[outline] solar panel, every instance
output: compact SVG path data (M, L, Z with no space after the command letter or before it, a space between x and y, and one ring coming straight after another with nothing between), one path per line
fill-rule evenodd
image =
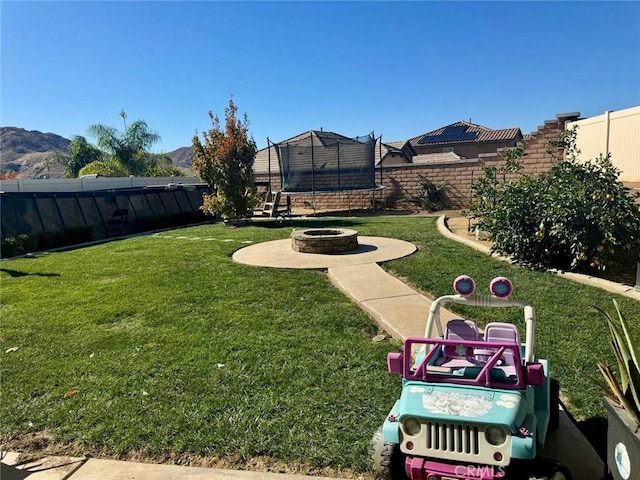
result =
M466 125L451 125L444 128L441 134L429 135L423 136L418 142L418 144L452 143L474 140L478 136L478 132L467 132L468 126Z
M451 134L462 133L466 132L466 131L468 127L464 125L459 125L455 126L447 126L442 133L445 134Z
M448 143L453 143L457 142L475 140L478 134L477 132L457 132L453 133L444 133L437 135L426 135L417 142L420 144Z

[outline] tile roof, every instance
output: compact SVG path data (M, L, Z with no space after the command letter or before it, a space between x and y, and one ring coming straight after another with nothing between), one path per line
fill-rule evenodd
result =
M440 153L424 154L417 155L413 157L413 163L416 164L445 163L448 162L454 162L467 159L466 157L458 155L453 152L448 152L444 153Z
M409 139L409 142L412 147L425 145L420 141L426 137L434 137L442 135L448 129L455 127L465 127L463 132L467 134L474 133L478 134L472 138L453 141L448 140L436 141L427 144L430 146L484 142L512 140L520 139L522 134L519 128L510 128L493 130L483 126L464 121L460 121Z
M269 171L269 157L270 155L271 167L271 174L276 175L280 173L278 158L276 150L274 146L269 146L271 147L266 147L258 151L254 160L253 170L255 174L267 174Z
M389 154L401 155L405 157L408 164L411 161L409 156L408 158L403 150L403 148L407 145L407 141L385 142L377 142L374 154L375 161L375 165L379 165L382 158ZM414 153L411 148L411 154L415 154Z

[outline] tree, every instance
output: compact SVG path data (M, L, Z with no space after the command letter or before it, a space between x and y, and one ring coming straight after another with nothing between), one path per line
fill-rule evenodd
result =
M115 128L100 124L90 126L88 130L89 134L96 138L98 146L112 155L111 161L119 164L119 168L113 169L124 171L131 175L144 176L150 170L157 166L154 157L148 153L148 149L155 143L160 140L160 136L149 128L145 120L137 120L127 127L126 120L126 113L122 110L119 115L123 120L125 129L122 133Z
M62 164L65 168L65 177L72 178L78 177L82 167L102 159L102 152L94 146L88 143L85 137L76 135L72 137L71 141L69 145L67 154L61 154L57 153L52 156L52 160Z
M231 218L236 219L249 215L256 203L256 191L254 182L253 165L257 150L255 142L248 132L249 123L246 113L242 120L237 119L237 108L231 98L225 112L225 123L223 132L218 116L209 111L209 116L212 122L212 129L203 133L204 145L200 141L197 133L193 138L192 143L194 155L193 160L193 167L200 177L211 186L214 192L212 195L205 194L202 209L205 213L227 219Z
M150 154L152 162L147 171L145 176L155 177L166 176L183 177L187 175L177 167L173 165L171 157L165 153L161 154Z

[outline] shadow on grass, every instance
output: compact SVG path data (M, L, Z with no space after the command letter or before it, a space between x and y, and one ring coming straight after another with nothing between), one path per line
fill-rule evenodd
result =
M60 274L54 273L30 273L9 269L4 268L0 268L0 272L7 273L10 277L15 278L32 275L34 276L49 277L55 277L60 276Z

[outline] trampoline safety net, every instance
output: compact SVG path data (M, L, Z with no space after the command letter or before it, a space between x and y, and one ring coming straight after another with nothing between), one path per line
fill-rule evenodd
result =
M349 190L363 190L376 188L375 179L375 161L374 156L376 140L372 135L350 138L330 132L312 131L306 135L274 145L278 156L283 191L295 193L344 191Z

